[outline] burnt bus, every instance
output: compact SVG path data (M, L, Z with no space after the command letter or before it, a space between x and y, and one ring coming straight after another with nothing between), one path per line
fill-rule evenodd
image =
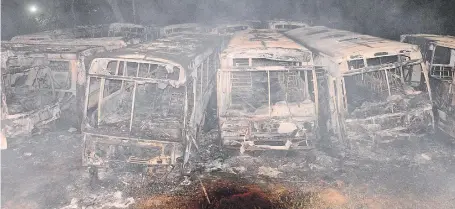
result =
M2 98L4 102L2 114L2 132L6 137L25 136L60 118L62 114L68 116L66 119L74 119L74 123L81 123L77 118L82 112L82 106L77 106L77 91L84 85L85 79L85 59L90 56L99 52L121 48L126 46L125 42L119 38L104 38L96 39L74 39L64 40L42 41L39 43L24 43L3 41L1 44L2 54L1 76L2 82ZM80 95L85 93L80 92Z
M107 168L114 164L137 165L141 167L160 168L166 168L177 165L187 166L192 147L197 146L197 140L205 120L206 108L215 85L215 78L218 61L219 48L222 44L218 36L199 34L182 34L132 46L112 52L99 54L92 60L87 78L86 87L83 129L83 164L95 168Z
M307 149L312 147L311 141L316 138L318 127L318 101L316 73L313 63L312 54L309 50L289 39L274 30L263 29L259 30L248 30L239 32L234 35L221 55L221 68L218 72L217 81L217 102L220 134L224 147L240 149L241 152L253 150L282 150Z
M237 32L250 29L252 28L247 24L237 23L233 23L231 24L224 24L218 25L212 29L212 33L214 34L231 36Z
M197 23L184 23L182 24L177 24L169 25L165 26L160 29L160 36L163 37L182 34L194 34L205 33L209 33L210 31L209 27L207 27Z
M151 41L155 39L159 38L160 31L158 27L154 26L147 26L147 27L140 25L128 23L113 23L109 24L93 25L82 26L78 26L71 28L65 28L46 31L29 34L20 35L16 36L11 39L12 42L20 42L37 43L41 41L46 41L66 39L83 39L92 38L115 37L123 37L128 44L141 42L144 41Z
M402 35L401 40L402 42L414 44L419 46L423 57L429 70L430 84L432 91L436 123L437 129L455 139L455 59L455 37L451 36L424 34L409 34L407 35Z
M411 137L420 136L434 129L434 120L432 110L428 71L417 46L356 33L319 26L294 29L284 33L292 39L311 49L315 55L314 57L315 65L325 68L325 75L321 81L326 86L321 93L324 97L324 114L328 117L327 126L344 145L349 145L350 140L364 140L368 141L393 139L401 137Z
M307 27L309 26L305 23L300 21L286 20L272 20L268 22L268 26L270 30L271 29L284 32L290 30L303 27Z
M9 41L2 41L2 86L6 95L5 100L6 105L2 108L6 110L2 117L2 133L8 137L27 135L41 129L50 123L64 116L71 121L73 126L79 128L83 108L82 101L85 90L85 61L95 54L104 51L108 51L125 47L129 44L136 43L147 40L155 40L159 35L159 29L126 23L113 23L104 25L86 26L79 26L72 28L66 28L15 36Z

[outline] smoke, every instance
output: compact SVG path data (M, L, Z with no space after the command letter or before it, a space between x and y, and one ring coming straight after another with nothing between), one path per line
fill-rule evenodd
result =
M252 20L287 19L302 20L315 25L324 25L330 27L396 39L403 33L424 33L455 34L455 1L443 0L298 0L243 0L239 1L219 0L99 0L95 1L83 0L58 1L54 0L36 0L47 8L39 17L31 17L23 12L26 0L18 1L2 1L2 39L9 38L13 35L60 27L71 27L75 25L83 25L107 23L119 21L118 14L127 22L134 22L145 25L162 25L191 22L216 23L230 21ZM111 2L117 3L118 10L112 8ZM71 15L73 10L76 15Z

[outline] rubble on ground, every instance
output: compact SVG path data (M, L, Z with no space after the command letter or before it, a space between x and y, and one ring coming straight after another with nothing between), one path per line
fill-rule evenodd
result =
M94 194L82 199L73 198L68 206L63 207L59 209L77 209L81 208L88 209L97 209L114 208L118 209L123 208L128 208L135 203L134 198L130 197L124 197L123 192L117 191L113 193L98 194Z

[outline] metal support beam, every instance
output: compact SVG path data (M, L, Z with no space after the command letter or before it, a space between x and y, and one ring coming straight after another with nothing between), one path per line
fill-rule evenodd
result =
M101 110L104 96L102 95L104 95L105 79L103 78L101 78L99 91L98 106L97 117L98 115L97 121L97 125L99 125L101 118Z
M304 92L305 90L305 96L308 97L309 93L309 87L308 72L310 71L304 71L305 87ZM314 70L311 72L314 73ZM313 78L314 80L314 76L313 74Z
M136 76L137 77L139 77L139 72L141 63L137 63Z
M136 94L137 86L137 82L134 82L134 86L133 90L132 101L131 113L130 118L129 130L131 133L132 129L133 122L134 116L135 102Z
M384 70L387 84L388 89L388 93L390 97L391 95L391 90L389 81L388 72L387 70Z
M315 106L315 113L317 117L319 114L319 93L317 77L316 71L314 68L312 72L313 78L313 90ZM308 86L309 84L306 80L306 87L308 90ZM304 79L308 80L307 76L305 76L306 78Z
M271 116L271 96L270 81L270 71L267 71L267 75L268 79L267 78L268 84L268 103L269 109L268 107L269 111L269 116Z
M203 91L203 83L204 85L203 79L204 75L203 77L204 71L204 63L203 61L198 69L198 71L200 71L200 95L197 96L200 96L198 97L202 99Z
M120 63L122 61L117 60L116 68L115 73L115 75L118 75Z
M89 100L90 88L91 77L89 75L86 80L86 84L88 87L86 88L85 95L85 101L83 115L83 119L87 118L87 112Z

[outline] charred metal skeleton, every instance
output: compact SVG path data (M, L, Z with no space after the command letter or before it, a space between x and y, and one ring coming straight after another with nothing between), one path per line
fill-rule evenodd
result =
M186 165L188 161L193 146L197 146L197 140L200 128L204 122L205 111L215 84L215 77L218 64L218 55L221 42L218 36L199 34L183 34L136 45L112 52L98 55L92 60L87 80L83 129L84 138L83 153L84 165L93 166L109 167L112 163L128 163L149 166L166 166L179 164Z
M315 65L322 66L326 70L326 74L321 81L325 87L320 89L328 89L328 92L321 92L325 99L321 99L325 107L320 111L329 118L327 127L332 130L341 139L351 140L362 139L376 139L417 136L433 129L433 118L431 102L431 93L429 83L428 72L417 46L360 34L317 26L297 29L286 32L287 36L301 43L316 52L315 58Z
M84 61L85 57L90 56L96 53L109 49L120 48L126 45L123 41L111 38L104 38L100 39L90 39L50 41L41 41L41 43L34 43L2 42L2 95L5 105L1 107L5 110L2 116L2 131L7 137L11 137L30 134L34 129L39 128L59 118L62 111L71 111L83 108L76 108L76 94L78 86L84 85L85 79L78 79L81 77L85 78L85 68Z
M310 140L315 138L317 131L318 102L316 73L313 66L312 53L308 50L279 33L272 30L247 30L235 34L221 57L221 68L218 73L217 90L217 95L219 126L224 146L240 148L241 152L248 150L264 150L271 149L280 150L303 149L311 147Z
M17 36L8 42L2 42L2 83L5 95L5 114L2 114L2 130L7 137L30 134L33 130L58 119L61 113L67 110L77 115L83 110L82 101L85 90L86 73L85 64L86 59L97 53L122 48L129 44L158 38L159 30L154 27L146 27L125 23L111 23L113 24L90 26L80 26ZM76 117L74 122L80 124L80 117Z
M430 79L430 83L432 91L434 105L436 116L435 114L437 128L454 139L455 137L455 59L455 37L451 36L420 34L416 34L412 35L401 35L401 41L404 42L419 45L423 56L429 69Z

